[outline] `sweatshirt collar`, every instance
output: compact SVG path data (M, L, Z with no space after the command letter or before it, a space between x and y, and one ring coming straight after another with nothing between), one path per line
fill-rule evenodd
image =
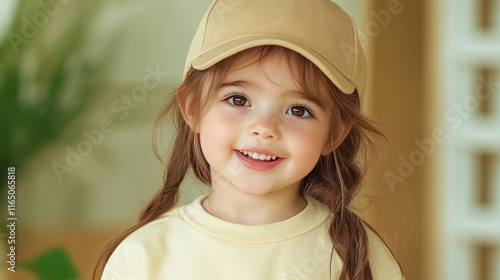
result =
M275 223L260 225L245 225L228 222L213 216L204 210L200 202L207 196L200 196L190 204L181 207L179 210L180 215L192 226L205 233L217 238L229 241L247 243L266 243L275 242L292 238L305 234L323 224L330 215L327 207L312 197L305 197L308 203L305 209L291 218Z

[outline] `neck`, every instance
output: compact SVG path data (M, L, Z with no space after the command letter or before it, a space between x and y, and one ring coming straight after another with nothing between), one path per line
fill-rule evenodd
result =
M303 210L307 206L307 201L299 195L298 190L294 191L286 190L260 195L243 193L232 188L227 188L221 191L216 187L214 187L211 194L202 202L202 205L207 212L217 217L232 223L251 225L258 225L274 223L285 220L294 216Z

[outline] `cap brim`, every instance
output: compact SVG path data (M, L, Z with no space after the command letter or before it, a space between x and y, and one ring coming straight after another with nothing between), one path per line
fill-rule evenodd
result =
M325 59L320 55L311 49L304 45L278 36L271 37L270 35L253 35L242 37L222 43L211 49L192 61L192 68L199 70L205 70L224 59L234 54L253 47L265 45L275 45L284 47L292 50L302 55L316 65L341 91L347 94L353 93L355 89L355 85L350 81L339 71Z

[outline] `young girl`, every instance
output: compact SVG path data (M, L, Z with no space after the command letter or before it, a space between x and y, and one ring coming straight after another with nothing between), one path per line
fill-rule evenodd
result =
M166 116L173 114L177 132L171 155L166 167L164 185L141 213L138 223L107 244L94 272L94 279L373 279L403 279L400 267L390 251L376 233L351 211L350 204L362 180L363 166L357 151L366 152L369 134L380 134L360 112L360 103L364 88L366 72L365 57L359 45L356 30L349 16L330 0L215 0L204 16L188 54L185 77L156 123L157 128ZM196 198L191 204L175 208L181 182L190 167L201 182L212 188L209 196Z

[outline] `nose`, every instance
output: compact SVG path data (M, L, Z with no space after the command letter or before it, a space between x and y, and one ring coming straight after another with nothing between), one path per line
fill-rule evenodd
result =
M250 136L257 138L260 140L271 141L275 141L281 138L281 121L275 114L271 114L267 115L256 116L252 122L249 128L249 132Z

